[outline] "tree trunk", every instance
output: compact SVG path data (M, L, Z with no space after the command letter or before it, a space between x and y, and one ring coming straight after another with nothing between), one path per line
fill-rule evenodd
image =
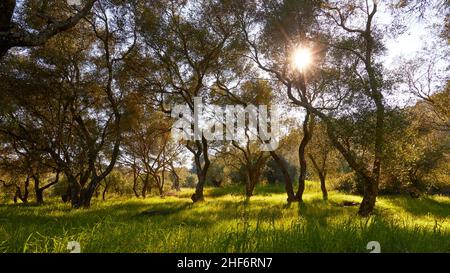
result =
M146 183L144 183L141 194L143 199L146 199L146 190L147 186L144 184Z
M376 202L376 198L378 194L378 181L374 180L375 179L371 179L368 181L364 181L364 196L358 212L360 216L366 217L370 215L373 211Z
M163 193L164 185L164 175L162 180L161 178L162 177L157 174L152 174L152 178L155 183L160 197L163 197L164 191Z
M84 188L83 189L79 183L77 183L76 178L72 176L73 177L68 180L73 182L70 183L70 194L71 198L70 198L72 206L72 207L77 209L80 208L89 208L91 204L91 200L99 183L99 179L96 179L90 182L88 187Z
M255 185L254 181L252 181L252 178L248 178L247 181L245 189L246 191L246 197L249 198L253 196L253 193Z
M299 147L299 156L300 168L299 181L298 190L296 195L296 199L301 202L303 201L303 195L305 188L305 184L307 169L306 152L306 148L311 138L311 133L309 129L310 112L308 111L307 110L303 124L303 134L304 134L303 138Z
M33 178L35 182L35 190L36 200L37 204L44 204L44 198L43 198L45 190L51 187L59 182L59 179L60 171L57 171L56 177L54 181L49 183L46 185L42 187L40 187L40 179L38 174L33 175Z
M283 176L285 187L286 192L288 197L287 202L292 202L296 200L294 191L291 178L287 168L286 168L285 164L275 151L270 151L270 154L280 169L283 175Z
M173 190L174 188L177 192L181 191L179 181L179 179L176 179L174 185L173 186Z
M70 201L71 193L71 189L70 184L67 188L66 192L65 194L61 196L63 202L65 203L69 201Z
M204 201L204 197L203 192L204 185L206 181L206 177L201 174L199 175L198 176L198 183L197 183L195 192L191 197L191 199L194 203Z
M260 174L259 170L256 170L249 168L247 172L248 172L247 174L246 193L246 197L250 198L251 197L253 196L253 193L256 186L260 179Z
M133 191L135 195L135 197L139 198L140 196L137 191L137 181L134 181L133 186Z
M326 175L323 173L321 173L319 174L321 189L323 197L323 200L326 201L328 200L328 193L326 187Z
M253 189L252 184L251 182L247 182L246 185L245 190L246 188L246 197L249 198L253 196Z
M377 107L377 120L375 136L375 157L373 165L372 175L371 179L364 179L364 196L358 212L360 216L366 217L373 213L379 188L379 182L381 171L381 163L383 154L384 138L384 106L381 100L381 94L378 94L376 101Z
M29 192L28 188L29 186L29 179L28 177L25 183L24 192L23 196L22 193L21 189L18 185L16 188L17 188L13 199L15 204L16 202L17 204L18 200L22 201L22 203L27 204L28 204L28 200Z
M326 165L327 155L329 154L323 154L323 158L321 166L320 167L314 158L310 153L309 155L310 159L313 164L313 166L318 174L320 181L321 189L324 201L328 200L328 193L326 187L326 176L327 174Z
M94 195L97 199L99 197L100 193L98 188L97 188L94 193Z
M22 198L22 200L24 203L28 203L29 189L30 179L31 178L27 177L25 185L24 194Z
M219 179L214 179L210 182L212 182L213 186L217 188L221 188L222 187L223 179L217 180Z
M40 180L39 176L35 174L35 175L32 176L34 180L34 184L35 194L37 204L42 204L44 203L43 196L43 190L40 189Z
M138 193L137 189L137 185L139 177L139 175L137 173L135 169L133 171L133 191L136 197L138 198L141 196Z
M38 189L35 191L36 199L37 204L44 204L43 191L42 189Z
M163 197L164 195L163 186L158 186L158 189L160 197Z
M376 106L376 117L375 140L375 147L374 160L371 179L364 179L364 197L359 209L359 215L365 217L371 214L375 206L376 198L378 194L379 183L381 171L381 165L384 147L384 134L385 126L384 122L385 116L385 108L383 102L383 96L378 87L378 82L376 78L374 70L370 63L366 65L369 76L369 79L372 90L372 96ZM373 41L370 38L369 41Z
M70 198L71 204L73 208L78 208L82 207L80 205L81 185L77 182L75 177L71 176L69 178L68 176L70 191Z
M149 174L146 174L145 179L143 182L144 182L143 185L142 192L141 194L144 200L146 197L147 189L149 185Z
M84 189L81 191L79 208L88 208L91 206L91 202L93 195L95 191L95 189L91 189L87 188L89 189Z
M28 175L24 186L24 192L22 196L22 192L21 189L18 185L14 198L14 202L17 203L17 199L19 199L25 204L29 203L28 202L29 190L30 177Z
M172 189L175 189L176 191L180 191L180 187L179 176L176 172L175 168L171 164L171 170L173 182L172 187ZM174 163L170 163L172 164Z
M105 186L103 191L102 194L102 200L105 201L106 201L106 195L109 185L109 184L108 182L107 184L105 180Z
M206 176L210 165L210 162L208 154L208 145L207 141L203 135L202 138L202 142L197 141L197 146L201 153L196 153L195 156L196 169L197 173L198 181L195 192L191 197L191 199L194 203L204 201L204 196L203 191L206 180ZM201 162L200 158L202 154L203 155L204 163L203 167L201 166Z
M158 187L159 193L162 198L164 195L165 176L165 167L163 166L161 178L159 178Z

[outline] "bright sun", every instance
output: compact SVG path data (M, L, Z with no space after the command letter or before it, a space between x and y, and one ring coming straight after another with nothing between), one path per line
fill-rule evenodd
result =
M312 62L312 54L310 49L308 48L303 48L301 47L296 50L293 55L293 59L292 61L295 68L300 71L304 71Z

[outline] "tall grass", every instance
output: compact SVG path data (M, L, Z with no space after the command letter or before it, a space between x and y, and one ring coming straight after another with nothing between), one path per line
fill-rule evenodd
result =
M43 206L0 205L0 252L66 252L67 242L79 241L83 252L368 252L366 246L369 241L379 241L383 252L450 252L450 199L442 197L425 197L418 200L400 196L378 198L376 215L365 219L356 216L357 207L341 207L342 201L360 201L361 197L332 192L328 202L323 202L316 183L309 182L304 204L286 204L282 188L274 186L259 187L256 191L257 195L249 200L245 199L240 188L207 189L207 202L193 205L189 200L190 190L185 190L177 197L142 199L119 199L105 202L95 201L90 210L73 210L67 205L55 201Z

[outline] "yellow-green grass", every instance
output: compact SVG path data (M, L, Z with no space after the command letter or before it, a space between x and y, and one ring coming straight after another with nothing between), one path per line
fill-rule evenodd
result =
M242 187L231 187L220 189L206 188L206 202L192 204L189 198L192 190L185 189L176 196L163 198L153 197L145 200L134 198L115 199L105 202L95 199L90 209L75 210L57 200L50 200L45 206L0 205L0 252L67 252L66 248L68 241L78 241L81 245L82 252L287 252L368 252L366 246L369 241L380 241L382 252L450 252L450 198L434 196L415 199L405 196L379 197L375 215L366 219L357 217L357 207L341 207L343 201L361 201L361 197L331 191L327 202L323 201L316 182L308 182L303 204L287 204L283 188L275 186L261 186L256 189L256 195L249 200L242 196Z

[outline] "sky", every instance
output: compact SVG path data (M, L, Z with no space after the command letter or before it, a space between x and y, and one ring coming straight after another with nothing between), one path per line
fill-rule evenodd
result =
M390 66L395 65L395 60L401 57L411 58L422 49L428 46L431 41L436 40L436 34L431 35L429 28L430 24L435 23L442 23L443 19L442 17L433 17L430 19L431 15L428 19L420 19L416 17L409 19L409 25L406 31L401 35L393 39L386 40L387 55L385 58L386 66ZM388 22L393 20L392 15L384 13L379 15L379 21Z
M386 57L386 64L389 68L389 66L395 65L395 60L401 57L406 57L408 58L415 55L419 51L426 45L427 37L426 25L422 22L415 22L406 33L394 40L391 40L386 43L388 54Z
M438 34L440 33L438 28L431 28L432 25L439 25L441 28L444 21L444 8L435 9L427 9L423 17L419 17L418 14L401 14L394 16L388 11L384 10L380 10L376 18L377 23L386 26L390 26L396 19L401 20L406 27L405 31L400 35L394 38L385 39L384 44L386 48L386 54L380 60L386 69L390 70L401 69L402 65L401 60L413 60L418 58L418 56L429 57L428 51L433 50L433 54L437 53L430 47L434 44L444 45L439 53L440 58L436 66L435 73L435 82L433 82L434 92L439 91L444 84L444 81L449 79L448 74L448 67L450 60L448 56L450 48L446 42L439 38ZM386 99L401 107L408 105L413 105L418 99L409 93L407 85L398 85L392 94L387 94ZM433 6L439 5L442 1L435 0ZM423 67L426 68L427 64L424 63Z

